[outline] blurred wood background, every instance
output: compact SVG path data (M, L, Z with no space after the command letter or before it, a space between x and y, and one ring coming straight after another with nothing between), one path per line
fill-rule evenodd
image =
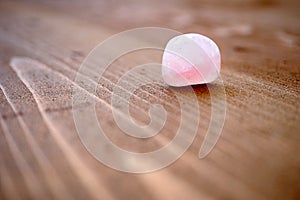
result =
M1 178L0 199L300 199L300 193L300 52L300 2L296 0L233 0L224 1L210 0L163 1L155 0L148 1L116 0L111 1L31 0L18 1L0 0L0 7L0 180ZM156 172L138 175L118 172L106 167L91 156L81 143L74 127L71 105L73 79L82 61L97 44L112 35L127 29L148 26L170 28L185 33L192 32L201 33L214 39L221 49L222 61L222 72L227 98L227 111L223 132L215 148L205 159L199 160L197 155L210 121L210 95L206 85L192 86L196 93L201 111L201 118L199 131L194 143L180 159L170 166ZM162 52L153 50L143 50L123 56L113 63L99 82L97 95L103 102L96 106L98 118L112 141L119 146L130 151L145 152L159 148L168 143L173 137L180 120L179 105L171 89L153 85L137 90L130 103L132 117L142 124L150 122L147 112L151 104L156 103L162 104L168 112L166 127L157 137L143 140L135 139L122 134L114 122L109 105L112 90L118 79L135 65L151 62L160 62ZM17 74L9 64L10 59L15 56L27 57L43 63L43 67L35 66L25 66ZM143 79L142 74L136 79Z

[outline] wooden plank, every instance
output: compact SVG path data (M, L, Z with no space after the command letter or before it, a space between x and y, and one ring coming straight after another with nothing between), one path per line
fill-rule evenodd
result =
M82 199L87 197L91 199L216 199L299 199L300 165L299 153L300 131L300 95L299 41L300 27L298 22L297 1L248 1L242 3L236 0L225 3L191 1L170 3L140 1L134 3L122 2L118 4L90 1L84 4L79 1L56 3L46 1L38 2L20 2L16 1L0 3L0 72L1 154L1 198L10 199L19 197L23 199L42 198L57 199ZM212 152L205 159L199 160L197 155L211 118L211 96L207 85L193 86L200 106L200 128L193 144L181 158L170 166L156 172L137 175L118 172L105 166L96 160L83 146L76 132L72 112L72 89L77 71L81 63L93 47L110 36L128 28L152 25L172 28L184 32L200 32L210 36L220 45L222 56L222 75L227 97L227 106L226 119L221 137ZM98 83L90 81L98 86L96 112L102 128L110 133L106 136L114 143L124 149L137 152L146 152L155 150L169 143L174 137L180 122L180 108L172 89L153 84L145 86L136 91L130 101L130 110L133 118L141 124L149 123L148 109L155 103L163 105L169 115L164 128L155 138L139 140L123 134L116 125L113 118L110 104L112 92L119 78L133 67L143 63L160 62L162 51L154 50L143 50L127 54L116 60L108 69ZM14 68L8 64L15 55L37 60L37 64ZM135 74L134 80L142 82L146 74ZM120 87L124 95L129 92L126 84ZM11 192L14 187L17 193Z

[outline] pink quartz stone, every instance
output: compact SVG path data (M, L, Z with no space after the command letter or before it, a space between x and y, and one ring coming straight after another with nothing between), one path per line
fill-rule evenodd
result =
M174 37L168 42L163 55L162 64L162 75L164 80L168 85L173 86L182 86L199 84L203 84L212 82L217 79L220 72L221 57L219 49L215 42L205 36L198 34L193 33L189 33Z

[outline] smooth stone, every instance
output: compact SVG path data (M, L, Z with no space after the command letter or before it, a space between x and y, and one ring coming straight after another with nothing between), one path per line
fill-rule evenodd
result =
M165 50L163 54L162 63L162 75L164 80L168 85L177 87L182 86L211 83L219 77L221 61L220 51L218 47L214 41L207 37L199 34L194 33L190 33L177 36L171 39L167 44Z

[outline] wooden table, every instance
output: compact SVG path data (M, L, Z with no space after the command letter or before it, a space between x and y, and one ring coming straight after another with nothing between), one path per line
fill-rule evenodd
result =
M300 193L300 56L300 1L259 0L201 1L194 0L182 1L129 1L49 1L45 0L11 1L1 0L0 5L0 136L0 176L1 182L0 199L262 199L300 199ZM192 145L182 157L171 165L158 171L142 174L134 174L115 171L95 159L81 143L75 127L72 112L72 89L77 70L85 57L100 42L112 35L128 29L147 26L170 28L184 33L191 32L201 33L214 39L220 47L222 56L222 76L226 93L226 118L222 133L217 144L210 154L203 159L198 159L197 155L208 127L211 115L210 86L204 85L193 86L200 107L201 117L198 133ZM136 90L130 101L130 111L134 119L141 124L149 123L148 109L155 103L163 105L169 114L164 128L157 136L147 139L136 139L123 134L113 120L110 103L113 89L120 77L134 66L151 62L161 62L162 51L148 49L129 53L116 60L108 69L98 83L96 112L99 120L109 139L123 149L138 152L148 152L162 147L173 139L180 122L180 106L171 88L153 84L148 85ZM34 60L20 67L14 69L10 64L11 59L16 56ZM141 80L148 74L138 74L135 79Z

